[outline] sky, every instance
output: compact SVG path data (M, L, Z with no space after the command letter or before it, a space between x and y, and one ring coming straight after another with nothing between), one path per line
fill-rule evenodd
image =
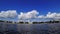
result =
M26 21L24 20L34 19L35 21L40 21L39 18L53 18L53 17L58 18L60 17L59 14L60 16L60 0L0 0L0 19L5 19L9 18L9 20L15 19L13 20L22 20ZM36 17L36 20L35 19ZM44 19L42 19L42 20L43 20ZM11 18L12 18L12 19L11 19Z

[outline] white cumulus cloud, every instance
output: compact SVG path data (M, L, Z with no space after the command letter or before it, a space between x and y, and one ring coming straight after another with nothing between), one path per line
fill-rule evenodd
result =
M17 14L16 10L9 10L5 11L1 11L0 14L0 19L1 17L4 18L15 18L15 17L20 20L25 21L31 20L32 21L36 21L40 19L41 20L43 19L43 20L46 18L50 18L48 19L52 18L56 20L56 19L60 19L60 13L56 13L56 12L53 13L49 12L45 15L40 15L38 11L36 10L29 11L24 13L25 12L20 12L20 14ZM43 18L41 19L39 18Z
M16 10L9 10L5 11L1 11L0 14L0 19L1 17L6 18L12 18L16 17L17 13Z
M49 13L45 16L48 18L60 18L60 13L57 13L53 12L55 13L47 12Z
M45 16L43 15L39 15L38 18L60 18L60 13L57 13L53 12L55 13L48 12Z
M57 20L55 19L60 19L60 13L54 13L56 12L53 13L49 12L45 15L40 15L38 11L37 10L33 10L25 13L21 12L20 13L18 16L18 20L19 18L21 20L22 18L22 21L27 19L31 20L29 19L32 19L32 21L38 21L36 20L42 18L44 21L47 17L47 20L51 18ZM33 20L33 18L34 18L34 19Z
M37 18L37 15L40 13L35 10L31 10L33 11L30 11L26 13L21 12L19 16L18 14L18 19L26 19Z

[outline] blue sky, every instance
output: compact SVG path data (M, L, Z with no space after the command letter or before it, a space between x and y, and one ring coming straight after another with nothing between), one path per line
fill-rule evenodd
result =
M0 0L0 13L1 11L12 10L16 10L18 14L21 12L28 12L32 10L37 10L38 11L40 15L45 15L49 12L55 13L53 12L60 13L60 0Z
M53 12L60 12L60 0L0 0L0 11L5 10L17 10L17 12L23 11L26 12L32 10L36 10L40 12L40 14L45 14L50 11Z

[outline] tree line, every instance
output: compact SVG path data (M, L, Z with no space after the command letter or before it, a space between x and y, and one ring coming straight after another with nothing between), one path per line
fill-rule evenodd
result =
M39 24L48 23L46 24L55 23L60 23L60 21L58 21L52 20L54 21L49 20L51 21L41 22L32 22L32 24ZM22 21L18 22L19 25L20 24L29 24L29 22L22 22L24 21L20 22ZM12 23L12 21L8 21L0 20L0 22ZM13 22L16 23L17 23L17 22Z

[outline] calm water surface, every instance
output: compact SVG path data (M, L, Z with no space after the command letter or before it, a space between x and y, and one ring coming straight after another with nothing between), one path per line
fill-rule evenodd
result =
M60 23L56 24L58 23L54 24L4 24L0 23L0 32L4 33L9 34L10 33L11 34L18 34L16 33L21 34L60 34ZM7 33L7 32L8 32L8 33Z

